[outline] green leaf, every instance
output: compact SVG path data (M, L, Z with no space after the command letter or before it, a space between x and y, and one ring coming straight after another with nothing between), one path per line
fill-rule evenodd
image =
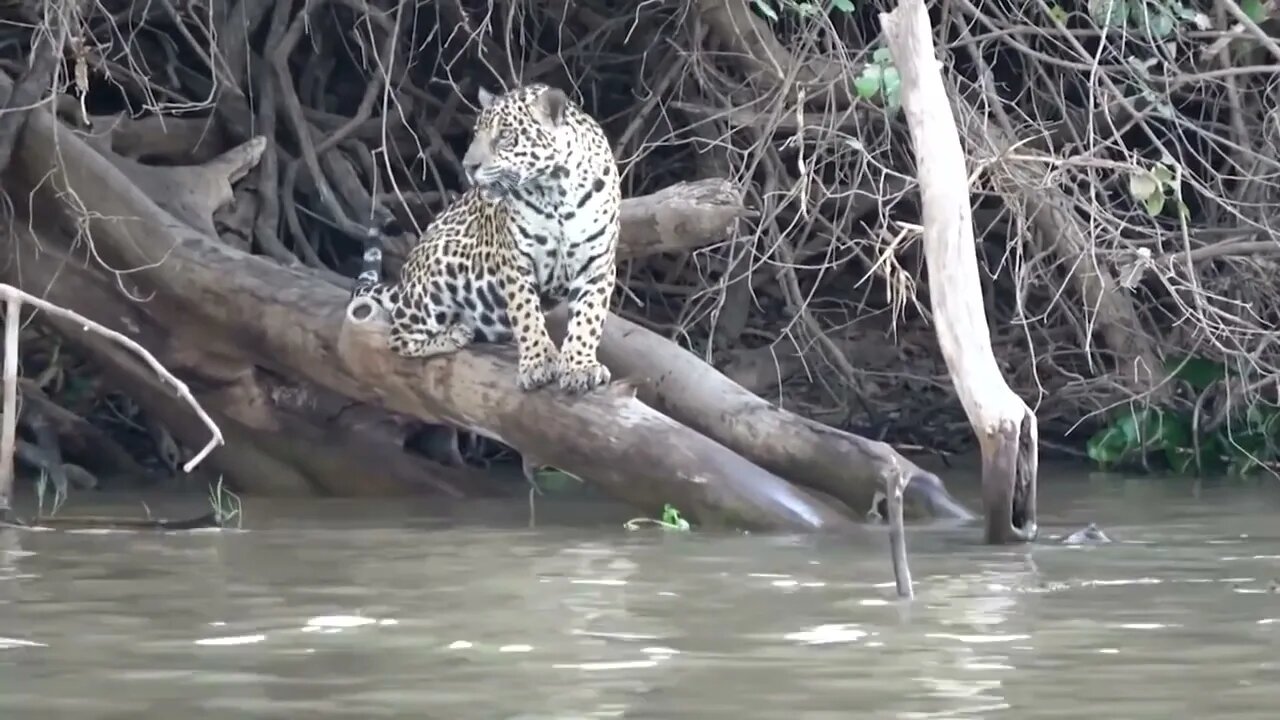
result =
M1129 7L1126 0L1090 0L1089 7L1091 16L1096 23L1104 28L1115 28L1122 27L1129 12Z
M1130 18L1135 26L1153 37L1162 39L1168 37L1173 31L1175 24L1175 17L1165 6L1139 0L1131 5Z
M1158 163L1151 169L1150 173L1159 185L1164 186L1170 186L1174 182L1175 176L1174 171L1167 165L1163 163Z
M895 113L901 108L901 96L899 92L895 92L886 95L884 99L884 105L887 112L891 114Z
M1196 466L1195 448L1192 440L1193 434L1190 420L1184 416L1165 413L1161 415L1157 438L1169 466L1175 473L1186 474Z
M1103 466L1113 465L1135 456L1140 457L1153 450L1162 450L1172 467L1188 467L1194 459L1184 457L1184 450L1192 446L1190 422L1186 418L1170 414L1155 408L1143 408L1135 411L1128 409L1120 411L1109 426L1096 433L1086 444L1086 452L1091 459Z
M1129 188L1132 195L1140 201L1144 201L1152 195L1156 193L1159 188L1157 180L1150 172L1143 170L1131 172L1129 178Z
M786 4L795 12L802 17L815 17L821 13L820 8L814 4L806 2L798 3L793 1Z
M1055 3L1049 7L1049 14L1050 18L1060 24L1065 24L1068 18L1068 12L1059 5Z
M884 66L888 66L893 64L892 55L891 51L887 47L876 48L872 56L874 63Z
M1147 407L1136 411L1126 410L1122 412L1116 423L1122 431L1131 451L1138 451L1148 446L1158 439L1161 425L1162 414L1158 409Z
M1268 9L1261 0L1242 0L1240 7L1249 19L1256 23L1261 23L1267 19Z
M1240 428L1238 423L1232 422L1218 432L1220 443L1225 453L1230 459L1231 474L1244 476L1248 474L1262 463L1273 461L1275 457L1275 447L1265 435L1248 429Z
M838 11L846 13L852 13L856 11L856 6L852 0L832 0L831 4L832 8Z
M899 72L895 67L889 67L884 69L882 76L882 90L887 104L890 98L896 99L900 98L901 80Z
M1153 216L1160 215L1165 203L1165 197L1163 193L1153 193L1144 200L1144 204L1148 213Z
M1122 430L1112 425L1100 430L1090 437L1086 444L1086 452L1089 458L1104 468L1116 464L1123 459L1127 445Z
M667 525L674 526L678 529L686 531L690 529L689 523L681 517L680 512L673 506L669 504L664 504L664 508L661 521Z
M1199 357L1184 357L1180 358L1171 358L1166 361L1164 370L1170 377L1184 381L1197 393L1202 392L1214 383L1224 379L1227 375L1226 366L1221 363Z
M1280 408L1270 405L1256 404L1250 406L1246 412L1245 422L1250 432L1255 432L1271 441L1280 440Z
M883 71L879 65L869 64L864 67L862 72L854 81L854 86L857 93L861 98L869 100L875 97L882 87Z

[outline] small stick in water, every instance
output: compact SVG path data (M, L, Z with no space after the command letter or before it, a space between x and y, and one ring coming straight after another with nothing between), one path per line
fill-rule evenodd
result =
M893 568L898 596L902 598L911 599L914 595L906 548L903 503L903 495L906 479L896 464L886 481L887 489L886 499L890 532L890 542Z

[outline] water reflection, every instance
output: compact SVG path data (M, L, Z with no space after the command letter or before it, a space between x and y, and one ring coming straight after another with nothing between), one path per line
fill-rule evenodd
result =
M1124 512L1127 495L1100 492L1096 505L1044 502L1061 510L1062 530L1097 520L1116 542L1101 546L1038 545L1030 548L986 548L973 542L973 529L913 532L910 540L918 597L907 605L894 599L883 534L847 541L794 537L678 536L600 528L457 527L377 514L345 518L341 527L302 506L260 515L270 519L244 533L158 534L0 531L0 717L99 718L241 717L638 718L842 718L1077 717L1082 710L1104 718L1271 717L1280 633L1280 560L1270 494L1164 498L1154 518L1150 490L1125 490L1140 499Z

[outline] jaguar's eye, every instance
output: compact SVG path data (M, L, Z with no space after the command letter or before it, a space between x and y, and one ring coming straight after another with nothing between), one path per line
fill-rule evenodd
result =
M509 147L514 137L512 132L509 128L505 128L498 131L495 137L495 143L500 148L505 148Z

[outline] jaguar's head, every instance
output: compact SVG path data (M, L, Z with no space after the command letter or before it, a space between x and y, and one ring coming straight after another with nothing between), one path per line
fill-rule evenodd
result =
M541 84L530 84L496 95L483 88L479 89L478 98L481 109L470 145L463 159L463 165L468 181L479 189L482 197L491 202L496 202L508 196L513 189L552 179L565 172L560 150L566 128L566 116L570 101L564 91Z

